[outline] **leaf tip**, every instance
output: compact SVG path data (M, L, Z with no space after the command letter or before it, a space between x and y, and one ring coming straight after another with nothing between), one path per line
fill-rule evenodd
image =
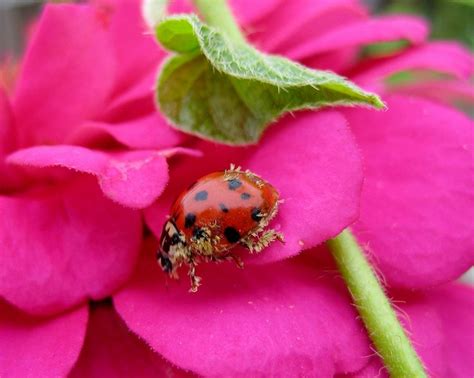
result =
M372 94L370 99L371 104L378 110L386 110L388 109L386 104L383 101L378 95Z

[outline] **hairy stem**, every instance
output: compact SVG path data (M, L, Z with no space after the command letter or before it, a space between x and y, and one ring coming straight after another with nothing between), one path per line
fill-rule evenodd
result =
M398 319L386 295L380 282L375 274L364 253L350 230L346 229L335 238L327 242L340 271L347 285L371 339L389 372L391 377L428 377L419 358Z
M238 43L245 42L245 39L226 1L227 0L195 0L193 1L208 25L214 27L225 34L231 41Z

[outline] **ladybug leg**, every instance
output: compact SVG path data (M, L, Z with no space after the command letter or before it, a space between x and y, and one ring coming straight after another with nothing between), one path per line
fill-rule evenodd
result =
M238 268L242 269L244 268L244 264L240 257L236 255L232 254L229 254L226 258L226 260L231 261L232 261L236 264Z
M228 255L222 257L221 260L226 261L230 261L234 262L237 266L238 268L243 269L244 265L244 264L240 257L236 255L232 254L228 254Z
M191 257L188 263L189 265L189 269L188 274L190 278L191 284L190 292L197 292L198 288L200 285L201 278L196 275L196 268L197 262L193 259Z
M177 270L175 270L171 272L170 275L171 278L177 280L179 280L179 276Z
M270 245L273 241L278 240L284 244L284 235L272 229L270 229L265 231L260 234L251 235L251 237L242 241L243 245L252 253L254 252L258 253Z
M237 266L239 268L243 269L244 265L244 264L240 257L236 255L231 254L227 254L223 256L212 256L207 260L213 262L218 263L226 261L230 261L234 262Z

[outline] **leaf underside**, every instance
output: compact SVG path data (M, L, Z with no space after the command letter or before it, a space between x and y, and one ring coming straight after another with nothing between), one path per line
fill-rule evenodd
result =
M328 106L343 105L347 106L364 105L383 109L384 105L377 95L366 92L343 78L331 72L311 70L299 64L281 57L262 54L248 44L236 44L229 41L218 31L202 23L194 16L175 16L165 20L158 25L156 32L159 42L166 48L177 53L165 62L160 73L157 86L157 102L163 114L180 130L226 144L241 145L256 143L266 127L284 113L300 109L312 109Z

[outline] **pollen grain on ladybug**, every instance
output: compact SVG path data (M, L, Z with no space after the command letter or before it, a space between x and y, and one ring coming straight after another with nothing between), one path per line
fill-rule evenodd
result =
M254 173L231 164L230 169L209 174L201 178L178 197L172 206L170 215L163 228L157 259L163 270L173 278L178 278L177 269L184 264L188 266L192 292L197 291L201 280L196 274L196 264L203 262L212 262L233 261L242 269L243 263L239 257L233 253L233 248L238 245L245 247L252 253L260 252L276 240L284 242L283 234L267 227L278 211L279 193L273 186Z

